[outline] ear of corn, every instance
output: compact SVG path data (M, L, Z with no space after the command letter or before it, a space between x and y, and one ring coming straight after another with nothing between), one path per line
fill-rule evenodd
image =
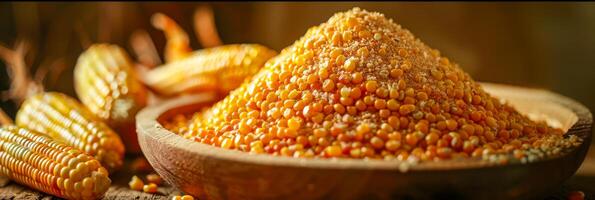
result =
M268 59L276 55L276 52L263 46L254 44L238 44L234 45L227 45L206 49L196 51L191 55L181 60L169 63L163 66L154 69L148 72L145 78L145 83L162 95L174 95L204 91L217 91L224 94L236 88L247 78L255 74L264 64Z
M63 198L72 199L96 199L102 197L109 187L111 183L106 169L102 167L98 161L92 157L83 153L83 152L56 141L45 135L19 127L8 125L0 128L0 175L5 176L21 184L26 185L37 190Z
M133 120L136 112L146 105L146 91L138 80L133 70L133 65L127 53L121 48L116 45L101 44L97 44L92 46L80 56L74 71L75 89L82 103L86 106L95 114L101 118L111 123L121 123Z
M134 119L137 112L147 104L147 93L145 88L139 81L133 69L133 63L126 52L117 45L103 44L95 44L79 56L74 72L75 91L82 103L93 113L100 118L105 121L123 137L128 150L139 150L135 129Z
M16 116L16 125L47 134L53 138L85 152L93 156L102 163L102 165L111 170L117 169L122 165L123 159L124 147L119 136L98 118L93 115L88 109L74 99L63 94L55 92L46 92L29 97L22 105Z

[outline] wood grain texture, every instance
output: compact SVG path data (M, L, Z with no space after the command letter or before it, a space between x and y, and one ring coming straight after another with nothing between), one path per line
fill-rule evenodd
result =
M223 149L187 140L163 128L158 121L177 113L194 111L207 104L209 99L208 95L201 95L181 97L143 110L137 116L137 130L141 147L145 156L158 173L168 182L183 191L203 199L385 199L404 198L427 199L519 199L538 198L560 185L563 181L574 174L582 162L589 147L592 129L592 116L588 109L573 100L548 91L493 84L484 84L484 88L490 93L507 100L515 107L537 119L543 119L587 141L575 149L570 149L562 156L551 157L534 163L497 166L481 160L469 159L464 162L456 161L431 162L410 166L407 171L403 171L398 161L369 160L365 162L353 159L300 159L262 155L254 155L242 152Z

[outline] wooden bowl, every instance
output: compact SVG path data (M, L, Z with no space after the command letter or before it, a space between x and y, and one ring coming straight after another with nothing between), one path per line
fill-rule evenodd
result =
M520 111L535 119L546 119L549 124L563 128L567 133L582 138L584 142L579 146L569 150L562 156L552 157L528 164L495 165L475 159L459 161L429 162L411 166L405 171L398 161L339 159L303 159L265 155L255 155L243 152L223 149L185 139L163 128L159 121L178 113L186 113L194 111L210 102L213 96L207 94L182 97L142 110L137 116L137 128L140 145L145 156L158 173L169 183L185 192L201 199L410 199L525 199L542 197L575 173L584 159L591 140L592 124L592 115L586 107L566 97L543 90L484 83L484 87L489 93L506 100Z

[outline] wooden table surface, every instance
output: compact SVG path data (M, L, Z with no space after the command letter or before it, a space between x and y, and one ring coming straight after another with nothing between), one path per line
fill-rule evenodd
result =
M126 163L123 169L111 175L112 181L112 185L104 197L105 200L126 199L153 200L163 200L170 199L174 196L183 194L180 191L166 184L159 187L157 194L149 194L129 189L128 182L133 175L139 175L144 180L145 173L136 173L132 172L130 165L132 158L128 158ZM590 149L585 161L577 173L556 190L552 191L552 193L547 195L547 200L566 199L569 193L575 191L581 191L585 193L585 199L595 199L595 144ZM58 198L35 191L9 181L6 182L0 181L0 200L11 199L44 199L42 200L59 199Z

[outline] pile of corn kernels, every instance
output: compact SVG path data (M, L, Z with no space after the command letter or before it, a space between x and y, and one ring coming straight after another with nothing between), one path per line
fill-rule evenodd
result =
M355 8L347 12L336 14L323 24L310 28L304 36L267 63L261 71L224 99L205 111L189 116L179 115L164 126L188 139L223 148L255 153L294 157L319 158L341 157L342 158L433 161L472 157L481 158L501 163L508 163L510 159L526 162L559 153L565 147L580 145L580 139L573 136L566 138L561 130L549 127L543 122L534 122L488 94L456 64L441 56L439 52L427 46L406 30L381 14Z

